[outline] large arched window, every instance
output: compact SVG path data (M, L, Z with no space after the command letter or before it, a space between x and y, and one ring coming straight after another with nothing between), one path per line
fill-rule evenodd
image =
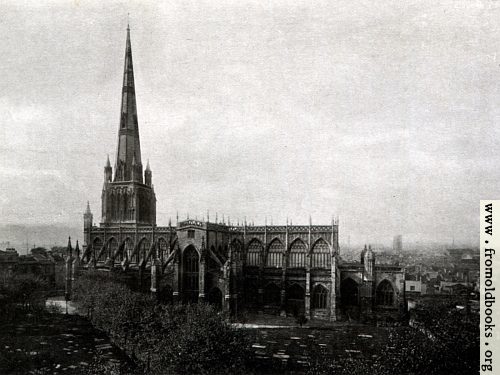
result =
M143 238L139 244L138 252L137 255L136 260L138 264L142 259L145 259L150 249L150 242L147 238Z
M330 251L328 243L322 239L319 239L314 245L312 249L312 268L331 268L331 262Z
M158 240L158 257L160 260L162 264L163 264L165 260L168 256L169 255L168 250L168 244L166 240L162 237L161 236Z
M393 306L394 302L394 290L391 284L388 280L383 280L378 286L376 292L376 301L377 305L388 306Z
M93 242L92 249L93 253L94 254L90 255L97 259L102 249L103 245L103 244L102 240L98 237L96 237Z
M289 259L289 268L306 268L307 248L305 244L302 240L298 239L292 243L290 248Z
M199 258L198 253L194 247L191 245L184 250L183 259L183 298L185 302L190 302L195 303L198 301L199 285Z
M323 285L319 284L318 285L314 287L313 291L312 300L312 308L315 309L326 309L327 307L328 290Z
M274 267L278 268L282 267L283 257L284 246L280 240L278 239L274 239L269 246L266 263L266 267Z
M118 244L117 240L113 237L108 241L107 250L107 256L108 258L112 258L116 252L118 248Z
M263 247L260 241L256 239L255 239L250 242L248 248L246 264L248 266L260 266L262 262Z

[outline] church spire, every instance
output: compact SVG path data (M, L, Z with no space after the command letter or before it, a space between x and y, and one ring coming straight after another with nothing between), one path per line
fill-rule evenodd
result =
M117 167L115 170L115 176L114 181L129 181L133 179L133 161L135 158L137 173L136 174L142 184L142 168L139 133L135 93L135 88L133 66L132 53L130 37L130 29L127 25L127 35L125 56L122 95L120 118L119 135L117 153Z

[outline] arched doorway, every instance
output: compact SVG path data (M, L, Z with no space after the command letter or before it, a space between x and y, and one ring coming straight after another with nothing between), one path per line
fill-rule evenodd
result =
M183 277L183 287L182 291L183 295L183 300L186 302L195 303L198 301L199 287L199 256L197 251L193 245L189 245L184 251L182 259Z
M357 320L360 316L359 299L359 287L357 283L353 279L349 277L342 281L340 286L341 300L341 309L343 313L345 318L350 320L353 319Z
M394 304L394 289L391 284L388 280L383 280L378 286L376 292L376 303L377 305L386 306L393 306Z
M287 290L287 312L297 316L304 313L305 309L305 290L301 286L297 284L292 284Z
M358 285L352 278L348 278L342 281L340 290L341 294L341 302L342 306L356 306L359 304L358 297Z
M222 293L220 289L216 287L214 287L209 291L208 298L208 303L214 306L218 310L222 309Z

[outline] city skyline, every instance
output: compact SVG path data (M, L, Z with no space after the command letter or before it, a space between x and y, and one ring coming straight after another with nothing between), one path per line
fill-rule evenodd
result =
M77 6L55 1L51 6L17 7L14 3L0 6L6 20L0 27L7 41L0 49L6 58L0 66L7 85L0 101L3 113L0 175L5 182L1 190L2 224L47 224L76 226L83 223L82 216L88 199L98 222L101 191L97 188L108 154L115 163L127 11L131 13L130 19L143 164L149 158L157 199L157 223L164 226L179 213L180 218L214 216L265 223L284 224L287 219L299 224L330 222L332 216L340 216L340 242L391 242L394 235L401 233L408 242L423 241L475 243L478 236L479 199L499 192L500 184L495 173L500 157L492 152L499 146L496 102L500 96L492 78L499 68L496 53L500 44L494 39L498 9L481 9L479 1L453 8L429 3L381 7L376 15L359 5L292 5L286 2L265 8L255 3L218 5L210 2L190 6L122 4L116 3L103 7L91 2ZM46 12L55 12L59 17L48 17ZM483 17L483 28L480 24L474 17Z

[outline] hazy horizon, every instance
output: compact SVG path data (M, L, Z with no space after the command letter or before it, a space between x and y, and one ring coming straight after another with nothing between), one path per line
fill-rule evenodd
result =
M187 4L126 2L53 1L42 4L31 2L0 4L1 68L4 88L0 96L1 119L0 138L0 224L81 226L87 199L98 224L103 174L107 153L114 165L116 149L127 20L129 11L143 164L149 159L156 193L158 225L165 225L179 213L180 218L214 216L265 223L285 224L287 218L297 224L330 224L332 216L339 217L341 243L391 243L394 235L402 234L405 240L473 245L479 240L479 200L494 198L500 189L497 172L500 162L499 99L499 32L500 4L486 1L362 2L330 2L280 1L273 4L238 1L205 1Z

